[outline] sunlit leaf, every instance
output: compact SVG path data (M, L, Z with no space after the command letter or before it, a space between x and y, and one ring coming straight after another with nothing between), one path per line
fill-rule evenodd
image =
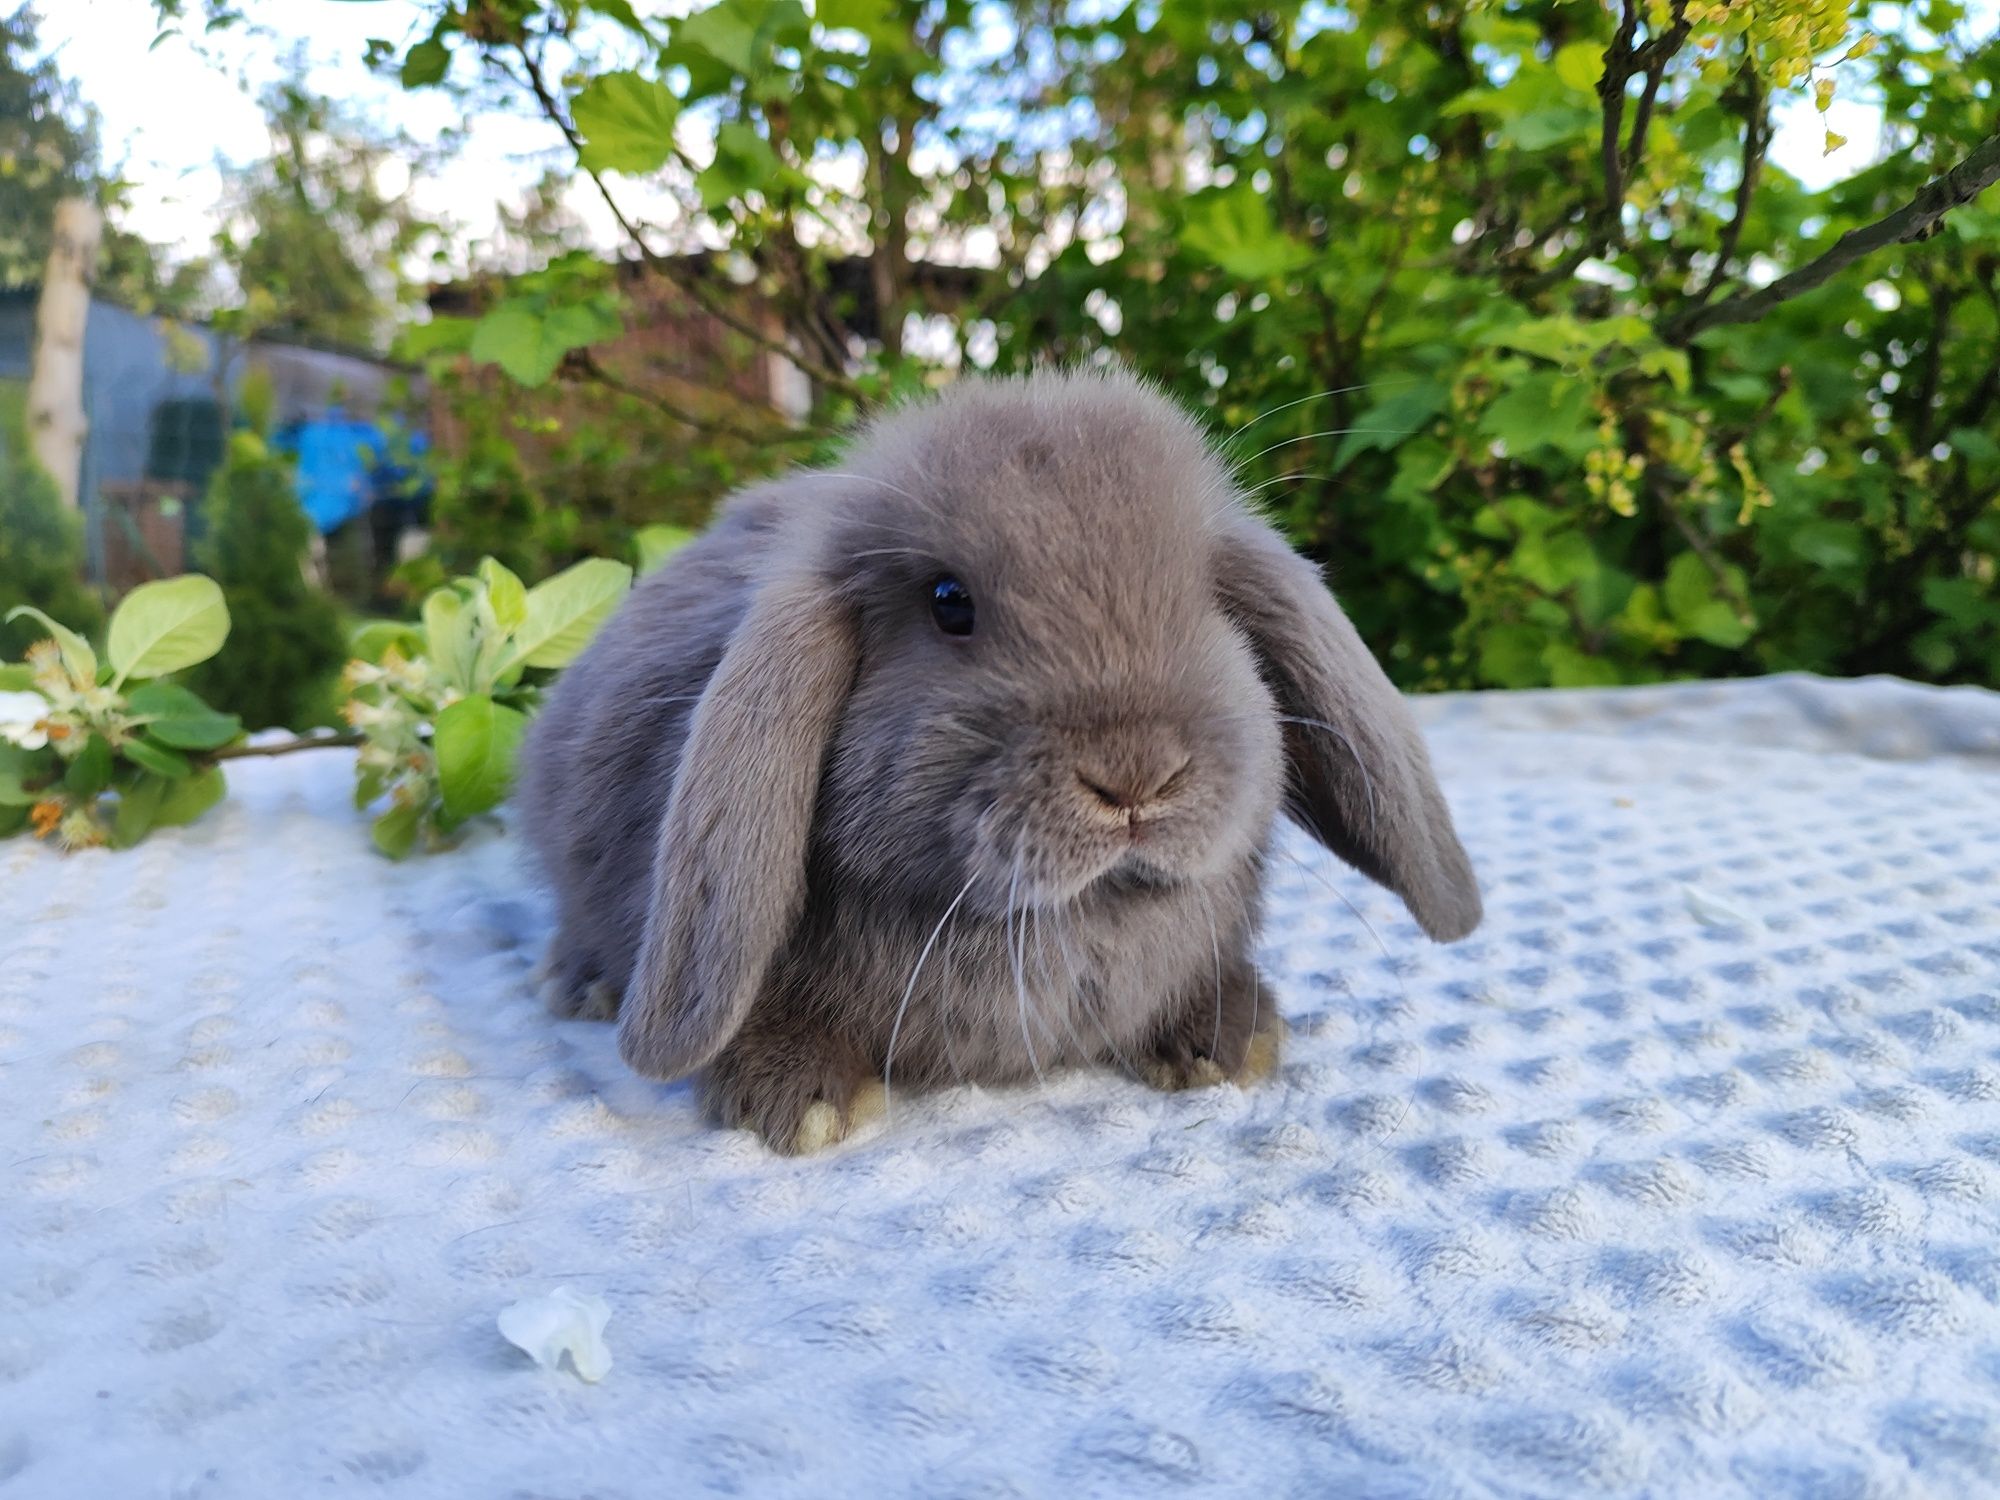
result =
M507 663L539 668L562 667L578 655L620 602L630 586L633 571L625 564L606 559L587 559L539 584L527 594L527 618L515 635L514 649Z
M443 808L450 817L464 818L492 809L505 798L510 785L518 747L527 725L526 715L482 695L461 699L440 712L436 721L434 743Z
M1244 280L1264 280L1297 271L1313 263L1312 249L1285 234L1274 222L1266 199L1245 183L1200 195L1189 204L1181 239L1188 248Z
M573 119L584 140L580 160L591 170L643 174L658 171L671 156L679 102L665 84L632 71L604 73L592 79L573 101Z
M126 596L114 613L109 627L108 656L118 679L155 677L195 665L214 655L228 636L230 621L222 590L212 579L199 575L185 575L176 578L143 584Z
M413 45L406 55L400 71L400 82L405 89L413 89L433 85L444 79L450 63L450 51L444 42L436 36Z
M82 637L33 606L21 605L10 610L5 617L8 622L20 617L33 618L56 641L62 663L74 681L88 684L97 676L97 661L94 651Z

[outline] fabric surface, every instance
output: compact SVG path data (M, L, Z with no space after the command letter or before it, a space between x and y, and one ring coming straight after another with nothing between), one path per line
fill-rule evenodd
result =
M1114 1076L1070 1074L1030 1089L897 1097L893 1116L822 1159L782 1160L701 1120L689 1092L630 1077L606 1027L549 1021L528 984L546 916L512 839L488 829L458 852L392 866L370 853L341 751L232 766L233 797L200 823L120 854L0 847L0 1495L66 1497L878 1495L1965 1496L2000 1491L2000 695L1785 679L1723 686L1436 699L1420 708L1489 901L1486 926L1460 946L1430 946L1391 898L1296 839L1275 877L1265 955L1291 1024L1285 1066L1267 1087L1161 1096ZM538 1367L495 1332L502 1308L561 1286L606 1299L613 1366L599 1385Z

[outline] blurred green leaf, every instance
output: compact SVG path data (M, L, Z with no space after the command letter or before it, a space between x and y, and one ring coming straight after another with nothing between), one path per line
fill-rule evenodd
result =
M1669 567L1662 597L1675 623L1688 634L1719 647L1732 648L1744 644L1752 630L1732 606L1718 596L1716 580L1709 566L1696 553L1686 552L1677 556Z
M418 627L402 621L377 620L364 623L355 630L350 641L350 649L354 657L370 663L379 663L386 652L393 647L407 659L416 655L424 649L424 632Z
M1598 568L1598 560L1587 537L1572 531L1550 536L1531 534L1523 538L1514 551L1513 562L1515 571L1545 593L1561 593L1592 574Z
M1296 272L1313 263L1312 249L1287 235L1274 223L1266 197L1245 183L1196 195L1188 204L1181 237L1186 247L1243 280L1264 280Z
M356 783L353 793L353 804L356 810L364 810L381 797L387 789L387 778L381 770L374 768L357 768Z
M144 738L129 738L120 749L120 754L135 765L154 774L174 781L187 777L192 769L186 758L173 750Z
M423 809L416 804L394 807L374 820L371 826L371 839L376 848L391 859L401 859L407 856L415 846L422 825Z
M193 574L139 585L123 599L111 618L107 653L118 680L155 677L201 663L219 651L230 631L229 614L221 588L210 578Z
M1504 443L1509 456L1527 456L1546 444L1578 459L1598 446L1597 424L1591 402L1592 389L1588 382L1575 376L1543 367L1521 378L1489 405L1478 423L1478 431Z
M226 789L224 774L219 767L210 766L195 772L185 779L171 783L164 793L154 819L156 826L180 826L192 822L221 801Z
M1446 409L1450 398L1449 386L1426 380L1417 380L1391 389L1389 394L1359 415L1337 450L1333 466L1336 472L1346 468L1358 455L1373 451L1389 451L1423 427Z
M440 712L436 722L434 744L444 811L453 818L464 818L490 810L504 800L510 785L519 744L527 726L526 716L483 695L459 700Z
M754 127L739 121L729 121L718 129L713 162L699 173L696 182L704 207L712 211L725 207L731 200L768 189L780 175L781 163L770 145Z
M1857 567L1867 559L1868 549L1864 533L1852 523L1827 520L1808 521L1791 534L1790 549L1803 560L1827 569L1843 569Z
M595 332L580 325L574 314L565 317L561 310L551 311L524 301L512 301L501 304L478 320L468 350L476 361L495 364L523 386L536 387L547 383L569 351L593 341L593 337L607 337L617 329Z
M476 647L477 619L454 588L444 587L427 596L422 607L426 656L447 685L463 689L468 685Z
M418 362L439 354L459 354L468 352L477 324L475 319L446 315L433 315L427 322L407 324L398 331L395 352L397 357L407 361Z
M445 77L450 61L450 51L443 41L435 36L411 46L400 69L400 82L405 89L414 89L436 84Z
M56 641L61 661L73 679L81 684L96 680L98 668L95 653L82 637L32 606L20 605L10 609L5 618L9 622L22 617L32 618Z
M127 696L131 711L152 721L145 727L149 735L166 746L186 750L212 750L230 742L242 732L241 722L236 716L215 711L193 692L174 683L147 682Z
M160 809L169 786L168 781L155 776L141 775L119 790L117 807L112 826L112 841L117 847L128 848L138 843L156 826Z
M501 630L512 633L527 621L526 591L519 577L495 559L487 556L480 564L478 576L486 588L488 601L496 622Z
M73 798L86 801L108 788L113 770L113 753L109 744L102 736L94 733L88 737L84 750L70 760L63 777L63 787Z
M1577 42L1559 48L1553 60L1553 68L1558 78L1574 92L1580 94L1594 94L1604 73L1604 46L1595 43Z
M1602 657L1589 654L1564 641L1553 641L1545 649L1543 659L1548 671L1548 682L1556 688L1573 688L1615 686L1623 680L1615 664Z
M605 73L592 78L573 102L573 119L584 140L580 160L591 170L643 174L659 171L672 153L679 102L665 84L632 71Z
M774 49L781 47L800 48L809 42L809 22L800 0L722 0L677 22L673 34L675 42L704 51L735 74L748 78L759 77L770 64Z
M1995 600L1991 586L1964 577L1937 577L1924 580L1921 589L1922 598L1927 607L1968 632L2000 622L2000 601Z
M528 592L526 621L516 634L514 648L507 663L539 668L562 667L578 655L620 602L631 584L632 570L624 564L606 559L586 559L536 586Z
M894 0L817 0L814 19L822 26L830 30L852 29L871 36L893 34L898 25L894 11Z
M1532 626L1503 624L1489 627L1480 635L1478 648L1480 678L1490 685L1506 688L1522 688L1540 685L1546 680L1542 657L1549 640L1547 633Z
M629 0L581 0L583 8L603 15L636 34L645 37L651 37L651 29L637 14Z

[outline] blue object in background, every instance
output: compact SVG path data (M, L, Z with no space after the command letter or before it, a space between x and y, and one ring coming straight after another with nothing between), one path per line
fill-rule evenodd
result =
M321 416L290 424L276 435L276 447L297 457L296 486L301 505L320 534L327 534L366 511L374 495L373 475L386 456L386 443L377 426L350 416L337 405Z

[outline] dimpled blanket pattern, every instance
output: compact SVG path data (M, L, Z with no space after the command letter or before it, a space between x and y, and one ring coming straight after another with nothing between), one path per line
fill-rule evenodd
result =
M787 1161L701 1120L689 1091L628 1076L607 1027L548 1020L529 981L547 918L513 840L488 829L455 853L393 866L370 853L341 751L241 764L217 813L128 853L61 857L18 839L0 851L0 1496L61 1497L882 1495L1963 1496L2000 1487L2000 696L1778 678L1751 684L1435 699L1420 709L1489 900L1486 926L1455 948L1428 945L1394 900L1296 838L1275 871L1264 953L1291 1027L1274 1083L1163 1097L1112 1075L1062 1075L1036 1088L912 1097L828 1157ZM606 1299L613 1366L600 1385L536 1365L495 1332L501 1308L562 1286Z

